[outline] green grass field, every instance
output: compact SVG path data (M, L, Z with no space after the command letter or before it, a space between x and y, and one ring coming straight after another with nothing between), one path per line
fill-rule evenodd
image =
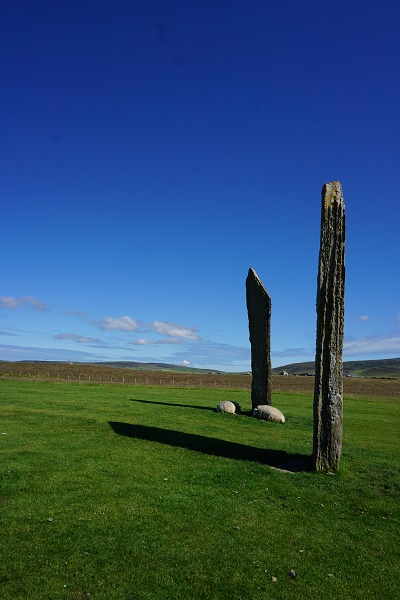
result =
M287 419L285 425L261 422L247 416L215 413L217 402L228 399L239 402L245 411L251 407L249 390L110 385L0 380L1 514L0 598L48 599L63 598L178 600L205 599L253 600L264 599L395 599L399 584L399 401L394 398L345 397L343 451L340 471L335 475L302 471L290 474L273 468L294 458L308 458L312 449L312 394L274 393L272 403L283 411Z

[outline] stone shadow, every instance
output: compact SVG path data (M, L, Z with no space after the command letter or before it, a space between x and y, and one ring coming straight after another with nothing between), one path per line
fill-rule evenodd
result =
M209 407L190 405L183 404L179 403L172 403L157 401L139 399L131 398L130 400L133 402L137 402L147 404L153 404L158 405L175 407L192 408L202 410L206 410L216 412L216 409Z
M172 403L157 401L131 398L130 400L133 402L137 402L147 404L152 404L165 406L178 407L188 408L192 409L205 410L209 411L216 412L216 408L184 404L180 403ZM251 409L250 411L242 411L236 414L240 416L253 417Z
M307 455L289 453L285 451L265 449L205 436L137 424L131 424L123 422L109 422L110 426L116 434L136 439L151 441L182 448L210 455L239 460L258 462L285 471L293 472L306 471L310 470L311 457Z

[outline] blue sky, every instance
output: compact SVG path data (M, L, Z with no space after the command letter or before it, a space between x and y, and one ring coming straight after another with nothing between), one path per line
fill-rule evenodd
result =
M314 360L316 317L315 306L322 184L336 180L342 182L347 218L345 330L344 360L400 357L399 209L400 39L398 33L400 6L396 1L227 1L48 1L6 0L0 6L1 104L1 217L0 358L4 360L114 360L157 361L233 371L249 370L251 364L244 282L252 265L272 298L272 366Z

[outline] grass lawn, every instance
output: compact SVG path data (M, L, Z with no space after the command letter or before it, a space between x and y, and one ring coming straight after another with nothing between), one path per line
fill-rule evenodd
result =
M340 471L334 475L302 471L292 474L272 468L295 458L307 458L312 450L312 395L304 394L274 393L272 403L283 411L287 420L284 425L258 421L247 416L215 413L217 402L228 399L239 402L245 411L251 407L249 390L185 388L20 381L0 381L0 443L1 511L0 598L65 599L215 600L302 599L390 599L397 597L400 577L399 544L399 401L394 398L345 397L343 451Z

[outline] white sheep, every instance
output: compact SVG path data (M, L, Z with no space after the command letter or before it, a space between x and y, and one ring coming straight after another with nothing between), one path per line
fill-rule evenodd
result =
M267 405L258 405L253 411L253 416L259 419L272 421L274 422L285 423L285 418L282 412L278 409L274 407Z
M240 405L236 402L230 401L223 401L218 404L217 409L216 407L217 412L223 412L235 414L236 413L240 413L241 411Z

